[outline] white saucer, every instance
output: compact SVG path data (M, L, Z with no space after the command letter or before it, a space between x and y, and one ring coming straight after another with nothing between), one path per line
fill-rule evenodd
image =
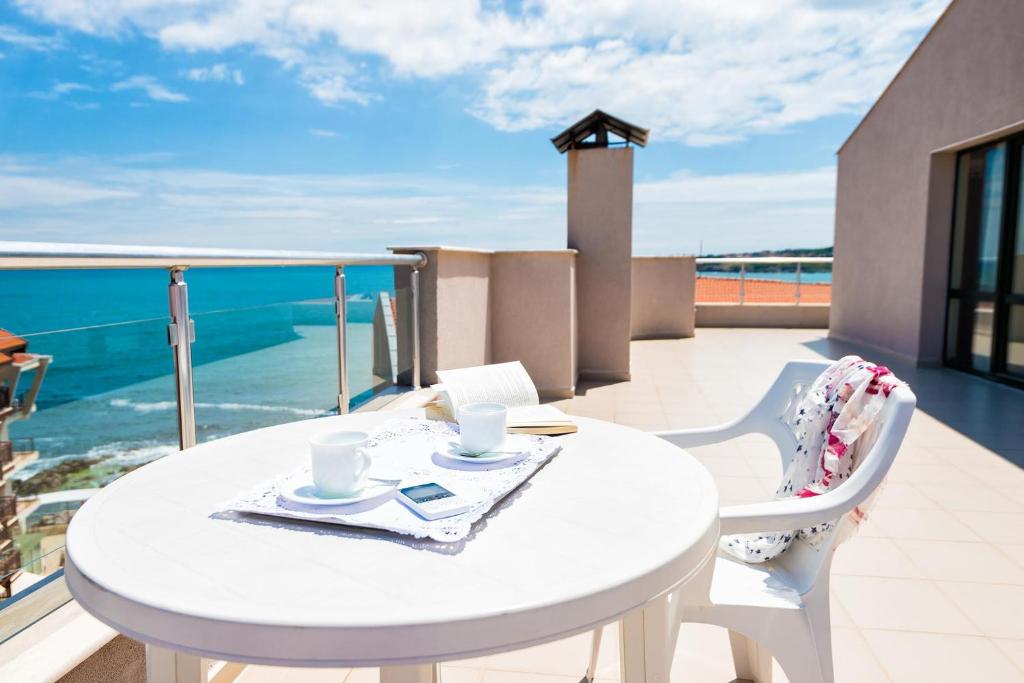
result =
M323 506L330 506L349 505L375 498L390 492L396 488L396 483L369 481L364 487L345 496L329 496L319 493L312 482L311 476L290 478L279 483L278 490L280 496L291 502L304 505Z
M522 457L528 454L531 448L530 439L521 435L508 435L503 443L494 450L479 454L475 454L464 451L460 443L453 441L446 441L441 443L438 453L446 457L456 460L474 463L493 463Z

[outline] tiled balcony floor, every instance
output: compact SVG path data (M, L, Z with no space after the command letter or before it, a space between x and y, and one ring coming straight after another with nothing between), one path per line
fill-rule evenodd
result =
M608 385L582 385L576 398L559 403L567 411L652 430L715 424L737 415L760 397L787 359L833 357L852 352L888 365L914 388L920 403L906 441L871 517L857 537L839 549L832 573L833 633L837 682L1024 681L1024 471L1012 462L1024 462L1024 393L948 370L913 368L871 352L828 340L820 330L699 330L695 339L633 342L631 382ZM443 683L576 683L584 671L589 642L586 635L524 651L442 666ZM782 472L773 446L766 438L748 437L720 446L692 450L715 476L724 505L769 499ZM723 683L734 680L726 632L714 627L687 624L680 634L672 681ZM376 670L310 671L249 667L239 681L336 681L371 683L377 679ZM610 629L606 634L600 674L607 681L618 679L617 642Z

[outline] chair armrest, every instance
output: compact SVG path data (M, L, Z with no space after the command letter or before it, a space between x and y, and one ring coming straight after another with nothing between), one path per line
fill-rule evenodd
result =
M720 512L721 533L725 535L730 534L795 530L838 519L862 501L844 494L839 488L821 495L807 498L794 498L740 505L721 507Z
M671 430L652 432L654 436L660 437L681 448L695 447L719 443L750 433L749 429L745 429L738 421L712 427L691 429Z

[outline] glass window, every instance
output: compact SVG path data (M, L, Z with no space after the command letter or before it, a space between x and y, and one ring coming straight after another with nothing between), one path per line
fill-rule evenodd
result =
M1010 307L1010 312L1008 325L1007 338L1006 368L1007 372L1024 378L1024 306L1016 305Z
M1020 181L1018 191L1018 204L1015 247L1014 251L1013 278L1013 293L1024 293L1024 145L1022 145L1019 156L1019 175Z
M1005 159L1005 143L985 151L984 185L981 200L981 209L979 225L978 276L977 282L979 291L994 292L996 287L998 267L998 255L1001 229Z
M971 156L964 154L959 157L958 162L956 185L955 212L951 250L950 277L950 288L957 289L961 287L964 235L966 227L968 204L968 191L970 182Z
M972 367L981 372L991 372L992 339L994 318L994 304L990 302L977 302L974 314L974 323L971 347L972 351Z
M945 356L946 360L954 360L957 355L957 350L959 318L959 299L951 298L948 303L945 351Z

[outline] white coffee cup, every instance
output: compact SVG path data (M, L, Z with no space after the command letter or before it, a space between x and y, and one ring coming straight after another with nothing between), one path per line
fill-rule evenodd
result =
M327 496L342 496L354 493L361 489L367 478L372 462L371 456L366 447L369 437L367 433L359 431L327 431L314 435L310 440L310 447L313 481L317 492Z
M499 447L504 441L506 437L507 407L498 403L482 403L469 403L458 410L461 446L465 452L475 454L487 452Z

